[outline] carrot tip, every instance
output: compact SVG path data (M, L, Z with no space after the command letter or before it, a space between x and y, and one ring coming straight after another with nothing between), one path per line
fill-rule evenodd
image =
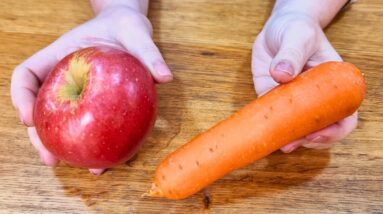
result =
M158 197L163 197L163 196L162 192L158 186L154 183L153 182L151 188L148 193L144 193L142 196Z

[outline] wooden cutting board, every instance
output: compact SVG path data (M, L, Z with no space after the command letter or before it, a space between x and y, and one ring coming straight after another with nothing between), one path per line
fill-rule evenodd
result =
M273 1L241 0L237 1L183 0L151 1L149 17L154 27L154 38L175 76L175 80L171 84L158 85L159 107L158 119L154 129L135 160L110 170L98 177L91 175L87 170L74 168L61 164L54 169L42 165L37 154L27 137L25 127L20 123L11 103L9 93L10 78L13 68L33 53L49 44L62 34L93 16L87 0L28 0L22 1L0 0L0 209L0 213L383 213L383 27L383 2L379 0L361 0L339 16L326 31L329 39L344 59L357 65L365 74L368 90L367 97L361 108L358 128L348 137L335 145L331 150L317 150L301 149L291 154L276 152L252 165L232 173L212 185L203 193L199 193L188 199L180 201L140 197L148 189L156 166L160 160L198 133L206 129L255 98L250 65L252 43L261 29L273 6Z

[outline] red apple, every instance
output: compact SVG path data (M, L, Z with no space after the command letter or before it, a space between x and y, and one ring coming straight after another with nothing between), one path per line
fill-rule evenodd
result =
M59 62L46 78L38 94L34 110L34 120L38 135L47 149L59 159L64 161L73 166L91 168L108 168L126 161L137 152L145 137L153 126L156 115L156 93L153 79L150 74L140 62L131 55L123 51L106 47L91 47L72 53Z

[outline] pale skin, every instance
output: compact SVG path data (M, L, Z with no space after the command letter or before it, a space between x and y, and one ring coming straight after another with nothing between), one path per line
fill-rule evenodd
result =
M13 103L19 114L21 120L27 127L30 140L39 153L43 163L49 166L55 166L59 161L50 152L45 149L36 132L33 121L33 107L40 84L56 63L66 55L79 49L96 45L108 45L128 51L135 56L148 68L157 83L166 83L171 81L173 77L171 72L158 49L152 39L152 27L146 16L149 2L148 0L90 0L91 4L95 14L94 18L61 36L58 40L38 52L16 67L12 77L11 88L11 95ZM327 26L343 6L347 0L324 0L318 1L296 0L277 0L274 7L272 14L254 42L252 58L252 72L256 92L260 97L278 84L289 82L303 70L325 61L341 61L342 59L328 41L322 29ZM357 126L357 112L355 114L319 131L310 134L281 148L283 152L289 153L301 146L317 149L329 148L337 141L347 136ZM89 169L91 173L99 175L106 169Z

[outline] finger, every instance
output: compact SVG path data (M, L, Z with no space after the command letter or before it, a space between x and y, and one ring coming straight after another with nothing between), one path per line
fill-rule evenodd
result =
M102 174L103 174L103 171L104 173L106 169L89 169L89 172L94 175L98 176Z
M40 80L33 71L23 66L21 66L16 68L12 76L11 87L11 95L12 101L14 106L18 112L21 122L28 126L34 126L33 119L33 112L35 100L39 89L40 84Z
M123 36L118 39L127 50L130 53L140 60L148 69L151 73L155 80L160 83L164 83L172 81L173 76L170 70L162 56L159 50L152 40L152 38L148 34L141 32L137 32L133 34L130 32L121 35Z
M276 82L283 83L290 81L301 72L304 66L308 60L314 52L317 45L316 42L316 34L315 30L311 27L307 27L295 25L291 25L282 34L281 44L279 49L276 54L271 63L270 73Z
M33 145L39 153L41 159L44 164L48 166L55 166L58 164L59 160L51 153L45 148L40 139L34 127L28 127L27 130L29 137L30 140Z
M301 146L308 148L319 149L326 149L331 147L336 141L340 140L345 137L356 127L357 123L357 111L354 114L346 118L319 131L313 133L305 137L295 141L281 148L282 152L289 153Z
M331 147L332 143L340 140L344 138L348 135L356 128L357 124L357 112L354 113L354 114L342 120L323 129L313 133L305 137L306 139L309 143L302 145L308 148L327 148Z
M253 77L253 80L256 92L258 96L262 96L272 89L278 85L271 76L262 76L260 77Z
M43 49L35 54L20 65L16 67L14 71L12 76L11 87L11 96L14 107L18 110L21 121L28 126L33 126L33 110L36 97L40 86L43 81L47 75L53 68L57 64L58 60L56 53L59 53L57 45L53 44Z
M271 60L272 60L271 54L265 49L264 33L260 33L257 38L253 46L252 53L252 69L253 79L255 90L258 96L262 96L263 95L273 88L279 84L274 81L269 72Z
M303 144L307 142L308 141L304 138L302 138L297 140L296 140L282 147L280 150L285 153L289 153L295 150Z

